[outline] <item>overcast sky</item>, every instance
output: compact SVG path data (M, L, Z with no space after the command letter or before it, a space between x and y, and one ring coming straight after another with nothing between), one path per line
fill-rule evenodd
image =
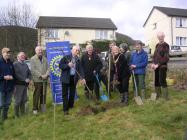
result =
M117 27L118 29L117 31L124 34L128 35L134 39L136 39L144 41L144 32L143 25L151 10L153 6L160 6L171 7L182 8L187 9L187 0L0 0L0 5L1 7L6 6L12 2L16 2L16 4L28 3L31 5L38 16L60 16L87 17L92 17L111 18Z

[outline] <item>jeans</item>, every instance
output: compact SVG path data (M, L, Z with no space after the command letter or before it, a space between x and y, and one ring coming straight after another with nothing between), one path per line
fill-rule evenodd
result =
M69 84L63 83L62 84L62 90L63 104L63 111L65 112L69 110L71 107L72 109L74 105L74 101L76 86L74 80L74 76L70 76L70 82Z
M25 103L26 103L28 98L27 95L27 86L23 85L16 85L15 88L16 86L16 91L14 95L15 103L14 110L15 108L15 114L18 118L19 114L24 114L25 112Z
M155 87L167 87L167 83L166 79L167 75L167 68L163 67L165 68L157 68L155 71Z
M33 110L39 110L42 104L46 104L46 100L47 86L47 82L34 82L34 86L35 88L33 96Z
M11 104L12 96L13 92L12 91L10 92L4 92L0 91L0 112L2 112L2 114L0 114L3 119L6 119L7 117L8 112L10 104Z
M139 94L141 90L145 90L145 74L135 74L135 80L136 80L137 89ZM134 91L135 91L135 85L133 84L134 85ZM135 83L133 82L133 83Z

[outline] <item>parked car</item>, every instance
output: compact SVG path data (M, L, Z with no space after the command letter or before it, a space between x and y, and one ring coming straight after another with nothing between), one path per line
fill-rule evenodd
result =
M24 61L28 66L31 71L31 67L30 60L26 60Z
M108 52L106 51L102 52L99 54L99 55L101 59L105 60Z
M172 56L179 56L186 55L187 53L187 51L182 50L181 47L182 46L172 45L174 46L170 46L169 55Z

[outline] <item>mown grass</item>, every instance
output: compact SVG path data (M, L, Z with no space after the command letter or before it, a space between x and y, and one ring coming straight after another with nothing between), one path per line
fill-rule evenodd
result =
M147 99L143 106L137 106L132 98L132 90L131 92L130 103L128 107L119 104L119 97L118 93L113 93L113 98L109 102L105 103L102 102L98 103L91 101L86 100L83 94L83 88L79 88L79 98L75 104L75 108L70 111L70 115L64 117L62 110L62 105L55 105L55 126L54 123L54 106L53 106L50 93L48 93L47 104L47 113L41 113L36 116L32 115L31 109L32 107L32 91L30 91L30 113L18 119L13 119L13 104L11 107L9 115L9 119L5 122L2 129L0 129L0 139L3 140L72 140L182 140L184 136L184 131L187 124L187 91L178 91L174 89L170 88L170 100L166 102L162 99L155 102L151 101ZM94 108L97 112L85 113L83 116L84 109L88 107ZM153 89L148 89L148 97Z

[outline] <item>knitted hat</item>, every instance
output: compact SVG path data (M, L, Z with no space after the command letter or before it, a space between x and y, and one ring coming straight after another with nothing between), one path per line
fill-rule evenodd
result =
M128 44L124 43L122 43L118 46L124 50L129 50L129 48Z

